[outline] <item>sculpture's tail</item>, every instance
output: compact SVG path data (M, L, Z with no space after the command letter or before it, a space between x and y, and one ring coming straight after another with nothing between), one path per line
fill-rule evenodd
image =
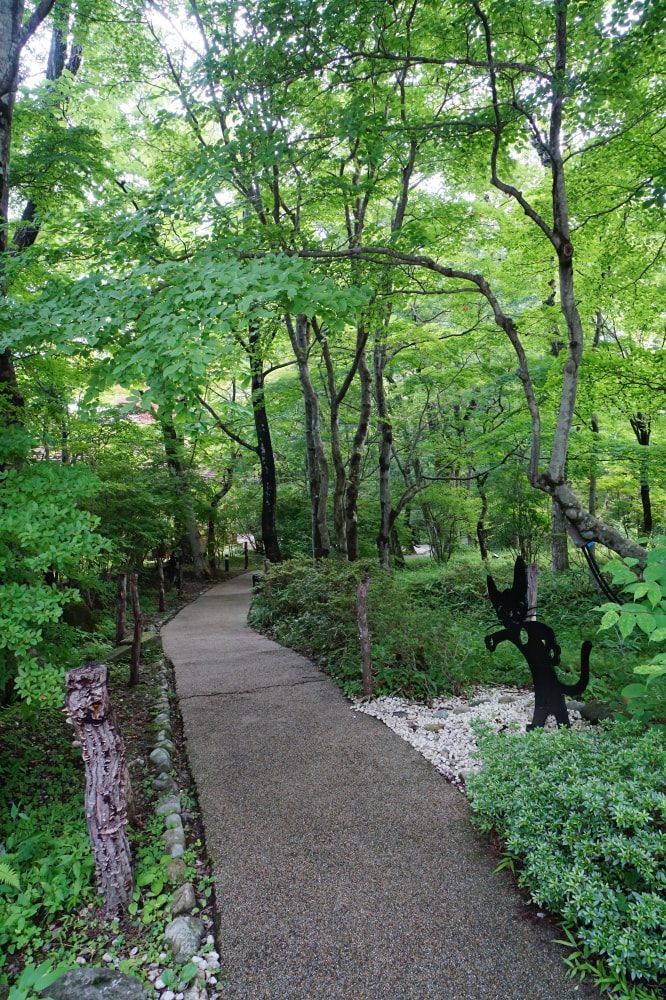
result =
M562 684L562 690L564 694L572 696L579 696L583 693L589 682L590 671L589 673L590 652L592 647L591 641L587 640L583 642L581 649L581 673L579 681L573 685L566 685Z

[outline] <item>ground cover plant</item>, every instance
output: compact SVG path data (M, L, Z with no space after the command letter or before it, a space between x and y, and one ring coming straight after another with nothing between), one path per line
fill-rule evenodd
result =
M504 845L507 860L535 903L562 917L572 951L568 961L573 974L591 973L599 985L618 997L661 997L666 983L666 954L663 947L666 912L666 751L660 731L624 720L580 732L562 729L553 734L540 729L531 733L497 734L479 729L478 736L483 768L470 779L468 788L479 829L497 833Z

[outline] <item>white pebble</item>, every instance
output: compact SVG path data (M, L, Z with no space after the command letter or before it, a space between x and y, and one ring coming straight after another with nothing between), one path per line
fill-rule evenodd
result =
M106 952L102 957L102 961L106 963L112 963L113 961L113 957L110 953Z
M161 978L162 977L158 977L154 982L153 984L155 989L160 991L164 989L166 985Z

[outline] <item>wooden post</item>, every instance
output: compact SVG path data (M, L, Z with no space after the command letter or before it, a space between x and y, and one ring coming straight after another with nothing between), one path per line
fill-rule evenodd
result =
M116 645L119 645L125 637L127 632L126 618L127 600L127 577L125 573L118 573L117 578L116 601L116 634L115 639Z
M244 544L244 569L247 570L249 564L248 545L247 540Z
M133 891L130 851L126 831L129 787L124 744L116 723L108 691L108 667L104 663L77 668L66 673L66 714L74 726L77 738L80 743L86 770L85 813L95 862L99 889L104 901L105 916L110 919L127 910Z
M135 686L139 681L139 672L141 649L141 642L143 630L143 617L140 609L138 589L138 573L133 573L130 577L130 590L134 621L133 639L132 643L130 661L130 673L129 682L130 686Z
M155 558L156 560L156 565L158 581L158 610L163 613L166 609L165 592L165 583L163 558L161 554L157 554Z
M230 558L228 554L224 554L224 569L225 573L228 573L230 569Z
M179 558L177 572L177 589L178 597L182 598L183 594L184 582L184 575L183 558L182 554Z
M357 612L358 628L361 648L362 666L363 692L365 696L372 696L374 692L374 679L372 673L371 642L368 625L367 610L367 595L370 578L369 573L364 573L359 584L357 594Z
M535 621L537 613L538 572L538 563L529 563L527 569L527 596L528 610L526 618L527 621Z

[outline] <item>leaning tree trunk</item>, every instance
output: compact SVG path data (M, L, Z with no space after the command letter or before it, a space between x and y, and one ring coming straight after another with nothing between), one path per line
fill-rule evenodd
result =
M126 831L128 804L127 800L128 782L124 744L115 720L108 689L108 667L103 664L80 667L66 673L66 713L74 726L86 768L85 814L95 861L99 890L104 902L104 913L108 919L118 916L127 910L133 891L130 851Z

